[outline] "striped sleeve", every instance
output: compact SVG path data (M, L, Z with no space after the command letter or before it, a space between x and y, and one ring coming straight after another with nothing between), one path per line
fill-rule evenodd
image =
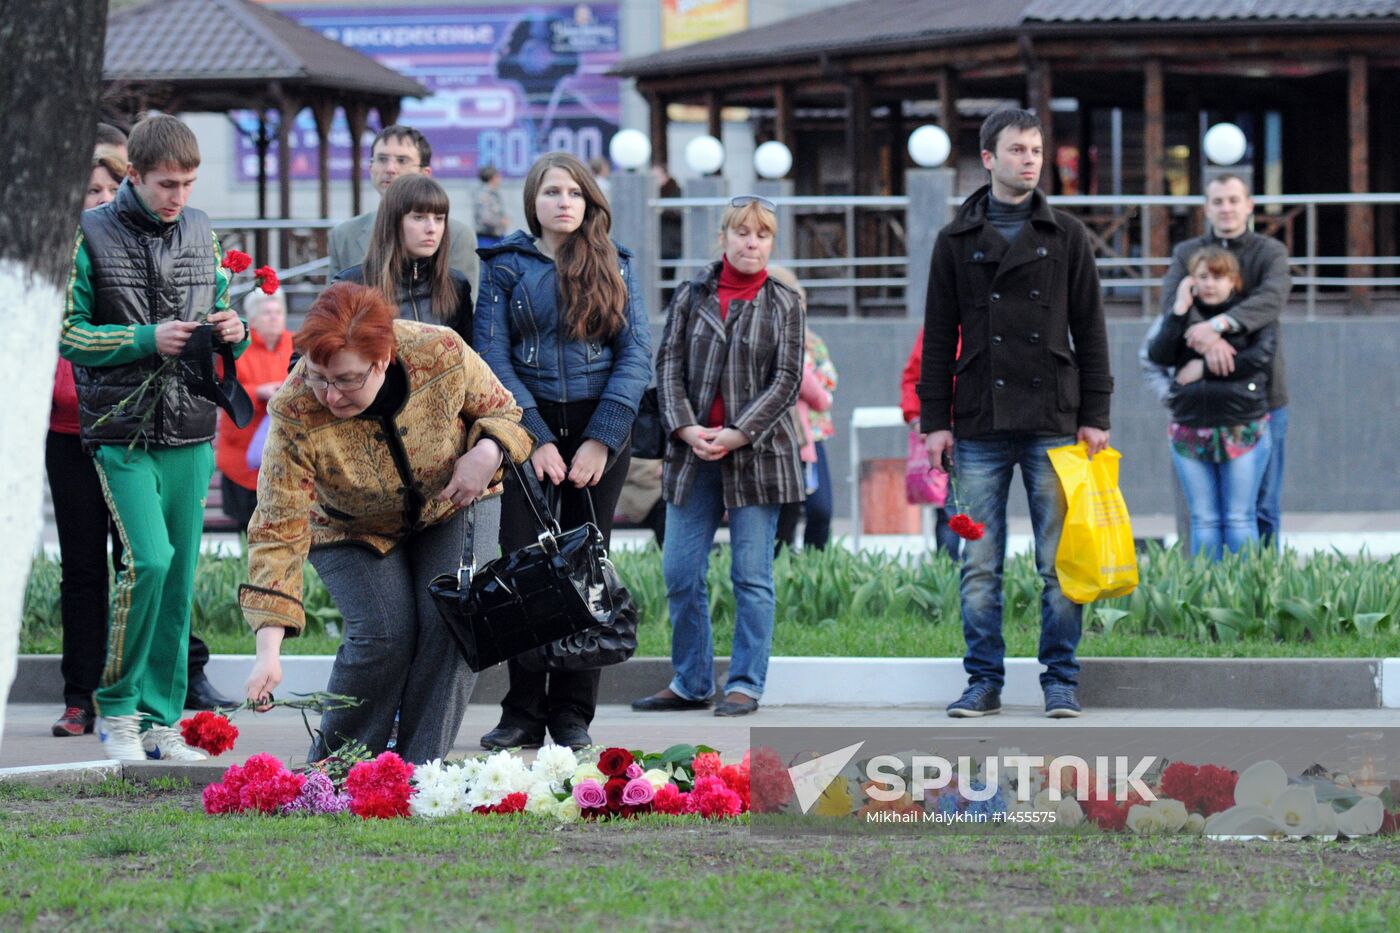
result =
M61 355L76 365L91 367L107 367L127 364L155 353L155 325L104 325L92 323L94 296L91 279L92 270L83 235L79 232L75 243L73 265L68 284L60 348Z

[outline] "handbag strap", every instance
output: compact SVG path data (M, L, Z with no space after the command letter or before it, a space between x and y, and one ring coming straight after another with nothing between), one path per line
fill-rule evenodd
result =
M532 468L523 470L508 454L503 459L512 471L525 494L525 498L541 531L538 540L551 553L558 551L553 539L561 533L560 527L543 489ZM467 527L457 576L459 591L468 587L477 569L476 565L474 544L475 526L475 501L468 505L466 519ZM594 514L594 524L596 519L590 494L589 499L590 513Z

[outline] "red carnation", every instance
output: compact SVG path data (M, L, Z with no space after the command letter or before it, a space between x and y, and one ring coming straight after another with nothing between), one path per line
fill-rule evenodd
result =
M746 754L745 762L751 764L749 773L751 793L750 806L754 812L773 813L781 811L791 798L794 792L790 777L781 758L771 748L760 748L754 755Z
M491 812L499 814L510 814L523 812L528 798L527 794L523 792L516 792L508 795L498 804L491 808Z
M697 754L693 760L692 767L693 775L697 778L703 776L719 774L722 767L722 761L718 753L711 752Z
M949 528L962 538L968 540L977 540L983 537L985 530L985 524L973 521L966 513L959 513L949 518Z
M675 784L667 783L657 791L652 801L652 807L657 812L667 814L680 814L688 811L689 795L680 791Z
M200 711L194 717L181 720L179 724L183 740L190 746L205 750L213 757L233 748L239 733L238 729L224 716L208 711Z
M695 813L711 819L716 819L739 815L742 808L741 798L725 784L722 779L716 776L705 776L698 778L690 796L687 812Z
M605 775L611 778L616 778L624 775L629 765L634 764L634 758L631 752L626 749L618 747L609 747L602 752L598 761L598 769Z
M1389 811L1385 813L1379 832L1380 835L1388 835L1400 832L1400 811Z
M278 290L280 283L275 271L269 266L265 265L258 268L255 272L258 287L267 295L272 295Z
M251 256L239 250L228 250L221 262L221 266L235 274L240 274L249 268L253 262Z
M750 808L750 781L749 770L746 765L729 765L721 769L719 776L732 791L740 797L743 812L747 812Z
M410 782L414 769L413 765L405 762L395 753L386 751L372 761L360 762L352 767L346 779L346 789L351 798L350 811L365 819L409 816L409 800L412 790Z

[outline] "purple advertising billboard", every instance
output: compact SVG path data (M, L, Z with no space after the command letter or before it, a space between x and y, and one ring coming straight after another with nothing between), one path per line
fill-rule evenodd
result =
M433 93L423 100L405 99L398 121L423 131L433 146L432 168L436 177L473 178L480 166L493 165L509 178L522 178L537 154L553 150L569 151L584 160L606 154L608 141L617 130L620 116L620 80L606 75L621 53L616 3L541 4L525 6L376 8L272 3L268 6L422 84ZM316 134L311 112L303 110L291 132L292 178L314 180L317 176ZM331 178L345 180L350 173L349 128L338 110L331 134ZM257 154L248 133L236 135L236 162L239 181L257 179ZM240 126L256 133L256 113L236 114ZM275 141L268 158L268 176L276 179Z

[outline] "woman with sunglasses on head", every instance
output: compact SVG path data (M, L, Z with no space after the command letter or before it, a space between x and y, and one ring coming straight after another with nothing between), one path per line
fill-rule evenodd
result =
M649 325L632 269L632 253L609 239L611 213L590 169L573 156L559 152L542 155L529 170L524 187L524 210L530 232L516 231L496 245L479 249L482 265L475 323L476 346L523 408L522 423L538 443L530 462L536 475L557 498L556 518L565 529L594 520L609 544L613 514L628 471L631 426L652 373ZM592 744L587 730L594 716L600 671L533 673L510 661L510 689L503 701L500 724L480 739L484 748L537 747L547 731L556 743L577 748ZM535 541L538 530L528 500L513 478L507 480L502 510L501 548L509 553Z
M402 175L389 186L377 213L364 262L341 271L334 281L349 281L374 287L399 309L400 318L452 327L468 344L473 345L473 305L471 285L464 271L450 268L451 244L448 220L450 204L445 188L427 175Z
M791 414L803 375L805 316L798 292L766 274L777 225L773 202L753 196L734 197L723 216L719 237L724 256L675 291L657 361L658 399L663 427L670 439L665 452L663 495L668 504L663 564L671 623L674 676L666 689L633 702L632 709L662 711L708 708L714 692L714 655L705 576L711 544L724 513L728 511L736 608L735 629L725 693L713 712L718 716L737 716L755 712L763 693L775 614L772 563L780 506L805 498L799 428Z
M499 482L506 455L521 463L530 453L530 437L519 425L520 410L487 365L452 330L401 319L379 291L353 283L335 283L315 301L294 341L303 356L267 407L271 423L260 467L258 502L248 533L249 582L239 589L242 614L256 633L256 660L245 686L248 699L263 700L281 683L281 643L303 630L302 567L309 558L344 618L344 635L326 689L361 700L359 706L325 712L311 759L324 758L349 740L365 744L373 755L385 751L398 713L397 753L415 764L446 756L460 727L474 680L431 599L428 583L437 575L458 570L468 532L467 507Z

